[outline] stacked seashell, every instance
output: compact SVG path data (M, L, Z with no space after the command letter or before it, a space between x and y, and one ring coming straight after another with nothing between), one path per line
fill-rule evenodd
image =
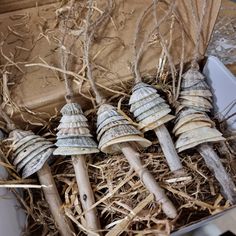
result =
M33 132L16 129L9 134L10 140L13 140L11 145L13 150L13 163L16 167L17 171L22 173L22 178L26 178L40 170L48 159L49 159L52 154L54 150L54 145L49 141L44 138L34 134Z
M214 123L207 114L212 108L212 95L203 75L196 68L191 68L183 75L183 79L181 85L181 91L179 100L180 104L177 110L177 117L175 122L175 126L173 131L176 136L179 136L176 142L176 148L178 152L194 147L200 144L208 142L212 142L224 140L221 133L216 129Z
M76 103L68 103L61 109L62 117L60 121L60 124L57 129L59 130L57 133L57 140L56 144L57 148L54 152L54 155L76 155L94 153L100 152L98 151L96 142L94 141L90 132L88 123L87 119L84 115L80 105Z
M130 111L131 111L136 119L139 123L139 129L143 132L145 132L149 130L152 130L158 127L174 118L174 116L168 114L172 111L171 110L167 104L166 104L164 99L161 98L156 89L146 83L140 82L135 85L132 90L132 94L129 101L129 105L131 105Z
M100 106L100 107L97 113L98 117L97 118L97 137L99 141L99 148L102 152L109 153L119 152L121 150L114 144L118 144L126 142L134 142L138 143L141 147L147 147L151 145L151 142L141 136L143 134L134 127L132 123L121 114L117 110L113 105L104 104Z

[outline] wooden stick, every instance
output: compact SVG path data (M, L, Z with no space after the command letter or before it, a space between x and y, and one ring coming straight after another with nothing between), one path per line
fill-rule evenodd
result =
M118 144L121 150L125 156L128 161L130 165L135 171L138 175L146 188L152 193L154 194L156 201L160 203L162 206L163 212L170 218L174 218L177 216L177 212L174 206L171 201L170 201L166 195L163 190L156 181L155 179L148 170L147 168L143 167L143 166L141 162L139 153L133 149L131 145L126 143L120 143L122 144Z
M183 167L181 163L180 158L177 153L170 135L165 125L162 125L154 129L155 132L158 139L163 152L167 161L169 167L172 172L179 175L179 174L183 174Z
M228 201L229 200L232 204L236 204L236 187L232 179L226 171L220 160L219 156L217 154L209 144L202 144L197 148L202 157L203 157L208 168L211 170L218 181L219 182L222 189L222 193Z
M85 212L85 217L87 225L86 225L89 230L97 233L97 232L100 228L100 224L96 209L97 208L92 208L90 211L91 206L95 204L94 194L93 193L89 179L86 162L85 160L85 156L79 155L81 156L72 156L72 161L74 168L78 187L79 191L80 199L83 209ZM89 236L94 236L94 234L90 234L88 233Z
M43 187L44 196L45 196L47 202L48 202L50 210L54 218L56 226L58 227L59 233L63 236L73 236L73 232L74 230L72 225L70 221L68 220L67 220L62 208L62 202L61 200L54 181L51 171L47 163L45 163L43 167L37 172L39 180L41 184L41 185L45 185L48 187Z

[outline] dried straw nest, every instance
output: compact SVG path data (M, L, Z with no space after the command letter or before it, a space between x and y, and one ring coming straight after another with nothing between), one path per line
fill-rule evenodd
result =
M153 145L145 150L141 155L143 162L152 173L166 191L168 196L178 208L178 215L177 219L171 220L166 219L160 208L153 198L143 186L139 179L130 168L128 163L122 155L105 155L101 153L95 154L87 159L89 163L89 171L90 179L95 196L97 209L101 218L101 222L104 232L116 235L120 232L124 231L124 235L132 235L137 233L141 235L152 233L161 234L168 233L179 228L208 216L222 211L230 206L223 198L220 193L218 184L205 164L200 155L194 152L185 153L181 154L182 159L182 163L187 172L187 177L182 181L178 181L169 175L170 171L160 148L159 144L154 141ZM59 191L64 204L63 207L67 215L76 224L79 235L86 234L84 216L81 209L75 177L72 166L71 159L63 157L56 157L52 160L51 167ZM55 227L46 202L40 189L28 189L23 191L23 197L17 195L23 207L29 216L28 227L25 231L27 236L38 231L42 235L58 233ZM4 141L3 151L6 156L5 164L10 174L10 178L3 183L20 184L34 183L37 184L36 176L31 179L23 180L17 175L15 170L7 160L10 154L9 150ZM228 171L235 176L234 172L231 168L231 163L228 155L221 159ZM149 140L156 140L152 132L147 132L146 136ZM128 112L128 106L124 105L121 110ZM50 135L52 140L55 139L55 133ZM57 126L58 122L54 122L52 126ZM91 122L93 113L88 118ZM222 148L218 150L225 152L226 150ZM95 132L95 124L94 125L93 132ZM48 136L47 132L44 136Z

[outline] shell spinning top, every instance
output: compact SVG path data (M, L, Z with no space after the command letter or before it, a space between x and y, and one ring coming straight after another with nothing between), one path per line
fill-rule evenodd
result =
M209 117L206 113L212 109L212 95L203 75L196 68L191 68L183 75L183 79L181 84L180 103L180 107L177 112L177 117L173 131L178 138L176 142L176 147L178 152L188 149L207 142L213 142L225 140L220 132L216 129L213 121Z
M151 145L151 142L146 139L141 137L142 133L134 127L132 123L126 119L123 115L118 112L116 108L111 105L105 104L102 104L98 110L97 115L98 115L97 120L97 132L99 143L99 148L102 152L109 153L119 152L120 150L114 145L127 142L134 142L138 143L141 147L147 147Z
M22 172L22 178L26 178L35 173L39 171L52 154L54 149L53 146L54 146L51 142L46 140L46 139L34 134L32 131L25 131L17 129L9 133L10 140L13 140L11 145L13 150L13 163L16 167L18 172Z
M87 122L87 118L84 115L80 105L77 103L69 103L65 105L61 108L62 117L60 121L60 125L58 126L57 139L56 144L57 148L54 152L54 155L64 155L68 156L73 155L79 155L84 154L95 153L99 152L96 142L92 139L92 135L90 133L89 126Z
M145 132L149 130L152 130L174 118L174 116L170 115L169 114L171 110L167 104L166 104L164 99L161 98L156 89L146 83L140 82L135 85L132 90L132 94L129 101L129 105L131 105L130 111L134 114L134 116L139 123L139 127L141 131Z

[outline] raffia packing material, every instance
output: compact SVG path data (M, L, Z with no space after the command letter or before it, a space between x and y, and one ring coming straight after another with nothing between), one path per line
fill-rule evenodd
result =
M16 61L27 62L43 62L36 58L40 57L50 65L60 68L59 61L59 57L56 51L57 45L50 37L49 41L45 35L50 31L51 36L57 35L56 20L55 10L59 7L59 3L54 3L22 10L14 11L14 4L12 4L10 9L12 12L1 14L0 19L1 22L0 29L3 34L7 33L9 27L23 36L24 40L16 40L20 37L12 32L3 49L4 54L8 56L17 51ZM103 73L97 73L97 82L104 86L109 86L116 83L118 88L121 81L124 82L132 79L130 64L132 57L132 41L136 22L141 12L151 1L123 1L117 0L115 9L112 18L103 34L104 38L96 42L93 48L94 56L100 49L101 52L94 61L104 69ZM25 107L35 112L43 112L36 116L47 120L50 115L55 115L55 107L59 111L63 104L64 100L64 83L60 78L61 74L41 67L29 67L25 68L23 64L19 64L19 69L11 67L11 72L8 76L9 81L13 80L14 84L9 86L11 99L20 107ZM191 13L191 6L188 0L177 1L176 13L181 20L186 33L185 40L185 62L190 61L192 56L193 40L195 35L194 28L194 23ZM204 19L202 38L200 48L201 55L203 55L211 35L221 3L220 0L214 1L207 1L208 6L206 15ZM149 48L142 61L141 68L143 75L153 75L156 71L156 66L161 50L160 46L156 45ZM171 52L175 64L179 64L181 47L181 34L180 26L175 22L173 34L173 42ZM91 102L82 96L78 95L81 106L87 109L91 106ZM169 32L170 21L166 21L161 27L161 31L168 38ZM35 115L23 112L24 118L32 122L40 123L39 119L35 119ZM153 21L151 13L144 23L148 32L153 25ZM70 70L76 73L82 66L81 60L77 61ZM23 122L16 108L13 114L18 123ZM76 51L78 56L82 57L81 49L81 43L75 45ZM88 95L88 84L84 83L82 92ZM79 81L72 84L76 90L77 94L79 93ZM201 1L196 1L198 12L201 8ZM160 18L164 11L157 13ZM12 112L12 107L8 106L9 112ZM32 49L27 51L21 48ZM31 5L27 2L26 7ZM102 5L104 1L99 2ZM166 9L165 5L161 6Z

